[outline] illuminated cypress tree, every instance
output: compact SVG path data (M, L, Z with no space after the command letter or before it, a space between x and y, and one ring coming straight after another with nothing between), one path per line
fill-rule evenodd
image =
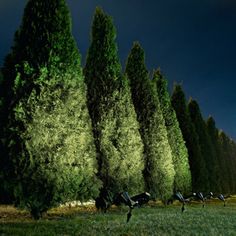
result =
M130 89L126 78L121 76L121 66L118 59L117 48L115 41L116 34L111 17L105 14L100 8L96 8L95 14L93 19L92 32L92 38L88 53L84 72L88 88L88 106L92 120L99 167L98 168L98 175L103 183L103 187L100 192L100 195L96 202L97 207L104 208L110 204L115 194L121 191L128 191L132 193L143 190L143 179L142 175L143 163L143 147L139 131L139 127L135 111L131 99Z
M216 170L217 171L216 167L217 163L215 158L216 154L209 136L207 130L205 122L202 117L200 109L198 104L195 100L191 99L190 100L188 104L189 113L199 139L199 143L201 150L201 154L205 163L206 169L207 169L207 173L205 173L207 179L208 177L209 186L208 191L213 191L213 192L217 190L217 180L218 182Z
M173 190L174 175L175 175L172 159L171 150L168 142L167 133L158 98L156 87L151 82L148 75L148 72L145 66L144 52L139 43L134 43L134 44L128 57L125 72L127 74L131 87L133 101L140 125L140 131L144 146L145 167L144 172L145 185L146 191L150 192L153 198L160 198L164 200L168 199L171 195Z
M22 23L15 36L15 41L11 53L7 56L3 70L4 77L3 86L7 93L2 90L1 94L4 99L4 105L8 122L4 133L7 140L5 144L8 148L8 160L9 173L4 177L9 177L10 183L13 184L17 205L29 209L33 217L37 219L50 208L66 201L78 199L83 200L90 199L98 194L98 189L100 185L95 176L96 168L96 155L89 115L86 105L86 89L83 79L79 53L71 33L71 23L68 9L64 0L51 0L45 1L29 0L25 9Z
M160 103L167 131L169 143L171 148L174 167L175 168L175 172L174 191L180 191L186 193L190 192L191 188L191 176L189 164L188 159L188 152L183 139L182 133L179 127L179 124L177 119L176 114L172 106L169 94L167 90L167 80L161 75L160 70L155 70L153 77L153 81L156 85L157 90Z
M189 159L190 168L192 177L192 187L193 191L208 191L208 181L207 172L206 168L205 163L201 154L201 149L199 143L199 139L196 132L195 128L192 123L187 106L186 102L185 95L180 85L175 85L171 99L171 102L176 114L183 136L184 140L185 140L187 149L188 149Z

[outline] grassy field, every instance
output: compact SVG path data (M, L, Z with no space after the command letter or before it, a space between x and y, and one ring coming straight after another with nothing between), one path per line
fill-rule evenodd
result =
M129 223L126 223L126 214L128 210L125 206L120 208L114 207L106 214L95 211L94 206L83 206L70 208L64 207L51 210L44 218L38 221L32 220L27 212L22 211L18 211L14 208L10 206L0 206L0 235L21 235L25 236L38 235L92 235L90 236L99 235L149 235L212 235L216 236L221 235L236 235L236 198L232 198L227 201L226 207L223 207L223 203L219 201L209 201L204 209L200 203L192 203L186 207L186 211L181 213L179 202L169 206L164 206L159 203L154 203L138 209L133 209L133 215Z

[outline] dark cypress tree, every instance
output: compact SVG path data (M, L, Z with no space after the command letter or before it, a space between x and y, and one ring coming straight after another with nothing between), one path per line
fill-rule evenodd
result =
M201 148L201 154L204 160L206 166L207 172L205 178L207 179L208 177L209 185L209 189L205 189L212 192L217 191L217 180L218 182L217 175L217 164L216 157L215 159L216 154L214 149L207 131L206 125L204 120L202 117L201 112L199 106L195 100L191 99L190 100L188 106L189 111L192 122L195 128L197 134L199 138L199 144Z
M231 142L227 135L222 131L220 131L219 134L219 139L221 151L221 159L222 167L226 167L225 168L224 174L225 173L224 177L223 189L224 193L229 194L234 192L234 184L235 180L234 177L234 173L233 173L235 169L234 167L234 163L232 162L231 155L230 144Z
M0 204L8 204L12 202L13 198L8 192L5 185L6 185L6 182L4 180L4 175L6 166L5 163L5 158L2 158L5 156L3 144L4 140L3 139L3 114L3 97L0 96L0 154L1 152L0 161L0 200ZM0 91L2 86L3 80L2 67L0 70Z
M2 85L3 80L2 67L0 70L0 85Z
M215 191L219 193L223 191L223 187L226 171L227 171L226 168L221 160L221 151L218 136L219 131L218 130L216 127L215 122L212 116L211 116L206 120L207 131L211 140L211 142L215 151L215 156L216 164L215 168L216 172L216 176L215 177L217 181L215 187Z
M188 148L189 160L190 168L192 176L192 187L193 191L207 191L209 186L208 185L207 171L206 168L205 163L201 154L201 149L199 143L199 139L196 132L191 120L187 106L186 102L185 95L180 85L175 85L172 96L171 101L173 107L176 113L177 118L183 135L184 141L185 139L187 150Z
M68 9L64 0L51 0L45 1L29 0L25 9L22 23L15 36L15 40L11 52L6 58L3 70L4 79L0 97L4 98L3 110L5 127L4 131L5 145L8 154L6 164L8 171L5 176L13 187L17 206L29 209L33 217L37 219L50 208L66 201L78 199L82 200L90 199L98 194L99 182L95 179L96 165L96 156L89 116L86 104L86 89L83 79L79 53L71 33L71 23Z
M189 193L191 190L191 175L189 163L188 158L188 152L184 142L182 133L179 127L179 124L177 119L176 114L171 104L171 100L167 88L167 81L161 74L160 70L156 70L153 77L153 81L156 85L157 90L161 108L165 122L166 127L168 136L168 138L172 153L173 162L175 170L174 191L180 191L184 193Z
M172 159L171 149L168 142L167 133L159 102L156 88L149 78L147 68L146 70L145 63L144 52L139 43L134 43L134 44L128 57L125 72L127 74L131 87L133 101L140 125L140 131L144 145L144 152L145 164L144 175L146 191L150 192L153 198L158 198L165 200L169 198L173 191L174 173L175 175Z
M230 138L229 137L230 143L230 152L231 164L232 162L231 167L231 171L233 179L233 187L231 193L234 194L236 193L236 181L235 183L236 175L236 144L234 140Z
M88 51L86 63L84 70L86 81L88 88L88 104L90 115L92 119L95 143L96 145L98 165L98 175L103 183L103 189L101 189L99 198L96 200L97 207L105 208L112 200L117 193L121 191L128 191L132 193L143 190L143 179L142 175L143 163L143 146L139 132L139 127L134 108L132 103L130 89L126 78L121 76L121 66L118 59L117 46L115 40L116 34L111 17L105 14L102 9L96 8L95 14L93 19L91 44Z

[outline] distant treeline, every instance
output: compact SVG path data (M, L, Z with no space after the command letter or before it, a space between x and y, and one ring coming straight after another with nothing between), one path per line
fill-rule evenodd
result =
M90 46L88 50L85 67L81 67L79 52L71 32L71 18L65 0L28 0L20 27L16 32L11 52L6 56L1 72L0 99L0 154L0 199L2 203L11 203L29 210L34 218L40 218L42 213L54 206L69 201L95 199L98 204L110 205L118 192L125 191L134 194L143 191L149 192L153 199L159 199L166 202L176 190L186 194L192 191L210 191L229 194L236 192L236 143L223 132L218 130L212 117L204 120L197 102L191 99L187 102L182 87L176 83L171 96L167 89L167 81L160 69L154 69L151 79L145 64L145 53L138 42L134 42L127 59L123 74L118 54L115 29L111 17L104 13L101 8L96 8L92 25Z

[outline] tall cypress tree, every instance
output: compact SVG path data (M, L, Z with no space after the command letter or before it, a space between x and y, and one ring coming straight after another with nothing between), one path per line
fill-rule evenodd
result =
M7 92L1 91L1 95L4 99L4 110L8 121L4 134L6 139L5 143L9 155L6 162L11 170L4 176L9 178L10 182L13 186L17 205L29 209L34 218L39 218L41 214L50 208L66 201L78 199L83 200L96 196L100 185L95 176L96 168L96 157L89 115L86 105L86 89L83 79L79 53L71 33L71 23L68 9L64 0L51 0L45 1L29 0L25 9L22 24L16 34L11 53L7 56L3 70L4 78L4 88Z
M2 85L3 78L2 69L1 67L0 69L0 85Z
M174 190L176 191L178 190L182 192L187 193L191 190L191 175L188 158L188 152L184 142L182 133L179 127L179 124L177 119L176 114L172 106L169 94L167 88L167 81L162 75L159 70L155 70L153 77L153 81L156 85L158 95L162 112L164 118L168 136L169 143L171 148L174 167L175 171Z
M232 162L231 167L231 171L233 179L232 185L232 189L231 193L235 194L236 192L236 185L235 181L236 177L236 146L235 141L231 138L229 138L230 150L230 152L231 164Z
M234 165L231 158L230 141L229 137L222 131L220 131L219 134L219 139L221 151L221 158L222 166L225 167L225 176L223 186L224 186L223 189L224 193L225 193L229 194L234 192L234 183L235 181L233 172L235 171L234 166Z
M227 170L224 164L221 160L221 151L218 136L219 131L218 130L216 127L215 122L212 116L211 116L207 119L206 123L207 131L211 140L211 142L215 151L215 156L216 164L215 168L216 170L216 175L215 177L217 181L215 187L214 185L215 190L213 190L219 193L223 191L223 184Z
M201 154L201 149L199 143L199 139L196 132L195 128L192 123L187 106L186 101L185 95L180 85L175 84L173 92L171 99L171 102L176 114L183 136L184 140L185 140L187 149L188 149L189 159L190 168L192 176L192 187L193 191L208 191L208 179L206 176L207 172L206 168L205 163Z
M3 127L2 118L3 114L2 113L3 99L4 98L0 97L0 151L1 155L0 160L0 181L2 184L0 186L0 203L8 203L7 201L7 197L9 200L9 197L6 190L5 191L4 183L5 185L4 176L4 160L2 156L3 154L3 139L2 141ZM2 87L3 77L2 73L2 69L0 69L0 88Z
M174 174L175 174L172 159L171 150L168 142L167 133L158 98L156 88L149 79L148 72L145 66L144 52L139 43L134 43L134 44L128 57L125 72L129 79L131 87L133 101L140 125L140 131L144 145L144 152L145 164L144 175L146 191L149 191L154 198L158 198L165 200L171 196L173 190Z
M103 187L100 192L100 195L96 202L97 207L102 208L106 208L111 202L115 194L121 191L128 191L131 193L142 191L143 187L142 168L143 170L143 146L139 132L139 127L133 105L131 99L130 89L126 78L121 76L121 66L118 59L117 46L115 40L116 34L111 17L105 14L102 9L96 8L95 14L93 19L91 44L87 56L86 64L84 70L86 81L88 88L88 105L90 114L92 119L94 135L97 153L98 167L98 175L103 183Z
M205 163L207 171L205 178L207 179L208 177L209 184L209 188L206 190L210 191L214 191L213 192L217 190L217 180L218 182L216 171L216 167L217 163L215 158L216 154L214 149L207 131L206 125L204 120L202 117L200 109L198 104L195 100L191 99L190 100L188 104L188 107L191 119L194 126L197 134L199 138L199 144L201 148L201 154Z

